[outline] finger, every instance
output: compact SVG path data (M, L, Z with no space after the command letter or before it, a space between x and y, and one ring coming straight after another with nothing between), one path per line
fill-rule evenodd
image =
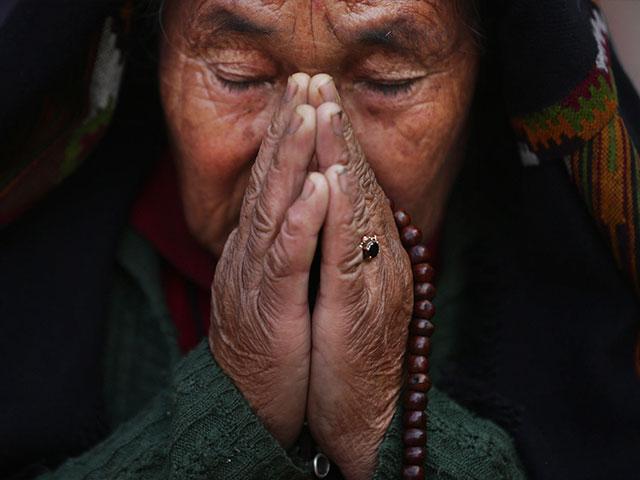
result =
M266 284L271 291L265 298L276 299L287 299L287 304L296 307L308 309L309 274L318 242L319 233L325 220L328 204L329 195L327 182L324 176L318 173L310 173L307 178L301 194L288 210L279 233L265 258L264 268Z
M289 77L285 91L268 127L253 166L241 210L240 223L247 223L253 210L256 200L260 193L265 178L288 126L293 113L298 106L307 102L307 96L310 77L304 73L297 73Z
M318 113L317 154L319 171L323 171L334 163L344 163L358 180L365 194L373 200L375 196L383 197L373 171L367 161L360 145L356 138L353 127L349 117L343 108L333 79L325 74L318 74L311 79L309 89L309 101L323 101L317 108ZM334 136L342 137L343 141L340 145L340 150L331 147L337 144L332 138Z
M344 165L333 165L325 173L329 187L329 204L322 236L322 250L320 280L320 286L318 304L336 305L336 299L348 300L347 295L359 295L364 291L363 270L363 256L359 244L365 231L364 216L358 213L354 201L357 195L357 183ZM345 304L340 300L337 304Z
M342 117L344 114L341 107L335 103L323 103L316 110L317 123L316 138L316 154L318 165L318 171L323 173L331 166L337 164L348 166L350 159L350 154L343 135L343 121Z
M373 172L365 158L354 136L344 136L346 115L338 104L330 102L322 104L316 111L317 122L316 139L316 153L319 171L323 172L333 165L344 165L347 169L356 183L352 196L352 201L357 219L370 218L370 227L376 229L380 229L382 220L375 214L378 202L384 198L384 194L378 185ZM383 231L378 231L378 236Z
M252 215L247 244L248 249L256 259L261 259L272 244L284 219L285 213L300 193L315 149L316 114L314 108L308 105L299 105L295 110L264 180L262 188L256 200Z
M328 102L341 103L341 101L333 79L330 75L320 73L312 77L309 82L308 95L308 103L317 108L323 103Z

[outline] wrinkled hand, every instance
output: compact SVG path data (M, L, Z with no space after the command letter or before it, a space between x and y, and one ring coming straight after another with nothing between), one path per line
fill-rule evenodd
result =
M316 124L316 109L306 105L309 75L296 74L292 78L260 148L245 195L238 226L230 235L218 264L212 288L212 309L209 339L211 349L219 365L231 378L274 437L285 447L292 445L299 434L303 425L307 395L310 354L310 315L308 301L308 280L321 226L325 218L328 200L328 188L324 176L318 173L307 174L315 146Z
M402 385L403 359L412 302L410 262L402 247L388 202L355 138L352 127L339 102L333 81L326 75L318 75L312 80L305 74L295 74L299 89L293 97L285 95L261 147L245 196L238 228L230 235L216 271L212 294L211 348L217 361L231 378L277 440L287 448L299 435L306 411L310 429L320 448L338 465L348 480L370 479L375 468L377 450L392 419ZM308 293L310 269L322 227L320 285L313 313L309 312ZM382 253L371 262L364 262L359 243L364 235L378 235ZM308 173L314 157L320 173Z
M312 317L312 351L310 385L307 412L310 429L318 445L340 468L347 479L370 479L375 469L377 450L392 419L402 385L403 361L413 298L411 269L409 260L402 246L388 202L358 144L347 116L342 110L334 83L329 76L320 74L310 80L309 103L317 107L316 152L319 170L325 174L329 187L329 205L323 229L319 291ZM371 261L364 261L359 243L364 235L377 235L380 246L380 255Z

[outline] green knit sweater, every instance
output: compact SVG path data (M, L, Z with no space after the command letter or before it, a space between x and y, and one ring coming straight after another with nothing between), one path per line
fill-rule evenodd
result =
M160 266L158 257L147 242L129 230L125 235L118 256L118 269L113 291L105 352L105 400L113 430L105 440L78 458L70 459L54 472L43 475L41 479L148 479L155 478L198 479L296 479L311 478L310 470L301 460L283 449L264 427L230 379L219 368L204 342L184 358L180 356L173 327L166 308L159 279ZM430 479L519 479L524 477L510 437L494 424L479 418L455 403L443 393L434 388L429 402L428 449L427 471ZM379 450L375 480L399 478L402 456L400 415L398 411Z

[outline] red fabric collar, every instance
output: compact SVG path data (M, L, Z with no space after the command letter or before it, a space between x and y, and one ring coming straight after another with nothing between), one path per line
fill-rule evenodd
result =
M165 261L161 274L161 279L167 306L177 332L177 340L182 352L186 353L195 347L207 334L209 325L210 303L210 287L215 269L215 258L195 241L189 231L185 221L177 179L172 160L168 154L161 158L136 201L131 214L130 223L134 229L152 244Z
M209 290L213 278L216 262L214 257L196 242L189 232L184 216L177 180L177 174L170 156L165 154L158 163L134 205L131 217L131 224L139 234L151 242L164 259L181 274L201 288Z

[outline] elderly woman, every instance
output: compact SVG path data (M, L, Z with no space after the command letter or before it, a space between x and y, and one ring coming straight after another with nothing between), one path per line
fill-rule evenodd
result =
M629 478L638 467L640 385L632 361L639 309L632 289L638 285L638 156L632 142L638 102L614 58L599 11L589 2L518 1L493 6L469 0L392 2L167 0L162 7L157 76L168 140L166 151L156 153L160 131L146 102L147 84L135 67L129 71L112 128L101 143L97 142L114 106L120 66L113 30L127 27L127 20L109 20L93 57L95 68L79 130L54 142L31 164L23 134L13 151L13 174L3 186L2 307L4 365L0 457L4 473L22 478L300 478L333 476L354 479L429 478ZM426 363L434 309L431 261L441 264L434 376L450 397L430 386ZM52 194L18 218L47 188L42 158L64 157L59 170L66 177L91 150L93 156ZM506 100L520 148L503 126L502 99ZM13 23L40 17L17 3ZM66 95L53 96L61 107L70 103ZM593 225L594 218L609 244L607 248ZM23 131L17 116L11 131Z

